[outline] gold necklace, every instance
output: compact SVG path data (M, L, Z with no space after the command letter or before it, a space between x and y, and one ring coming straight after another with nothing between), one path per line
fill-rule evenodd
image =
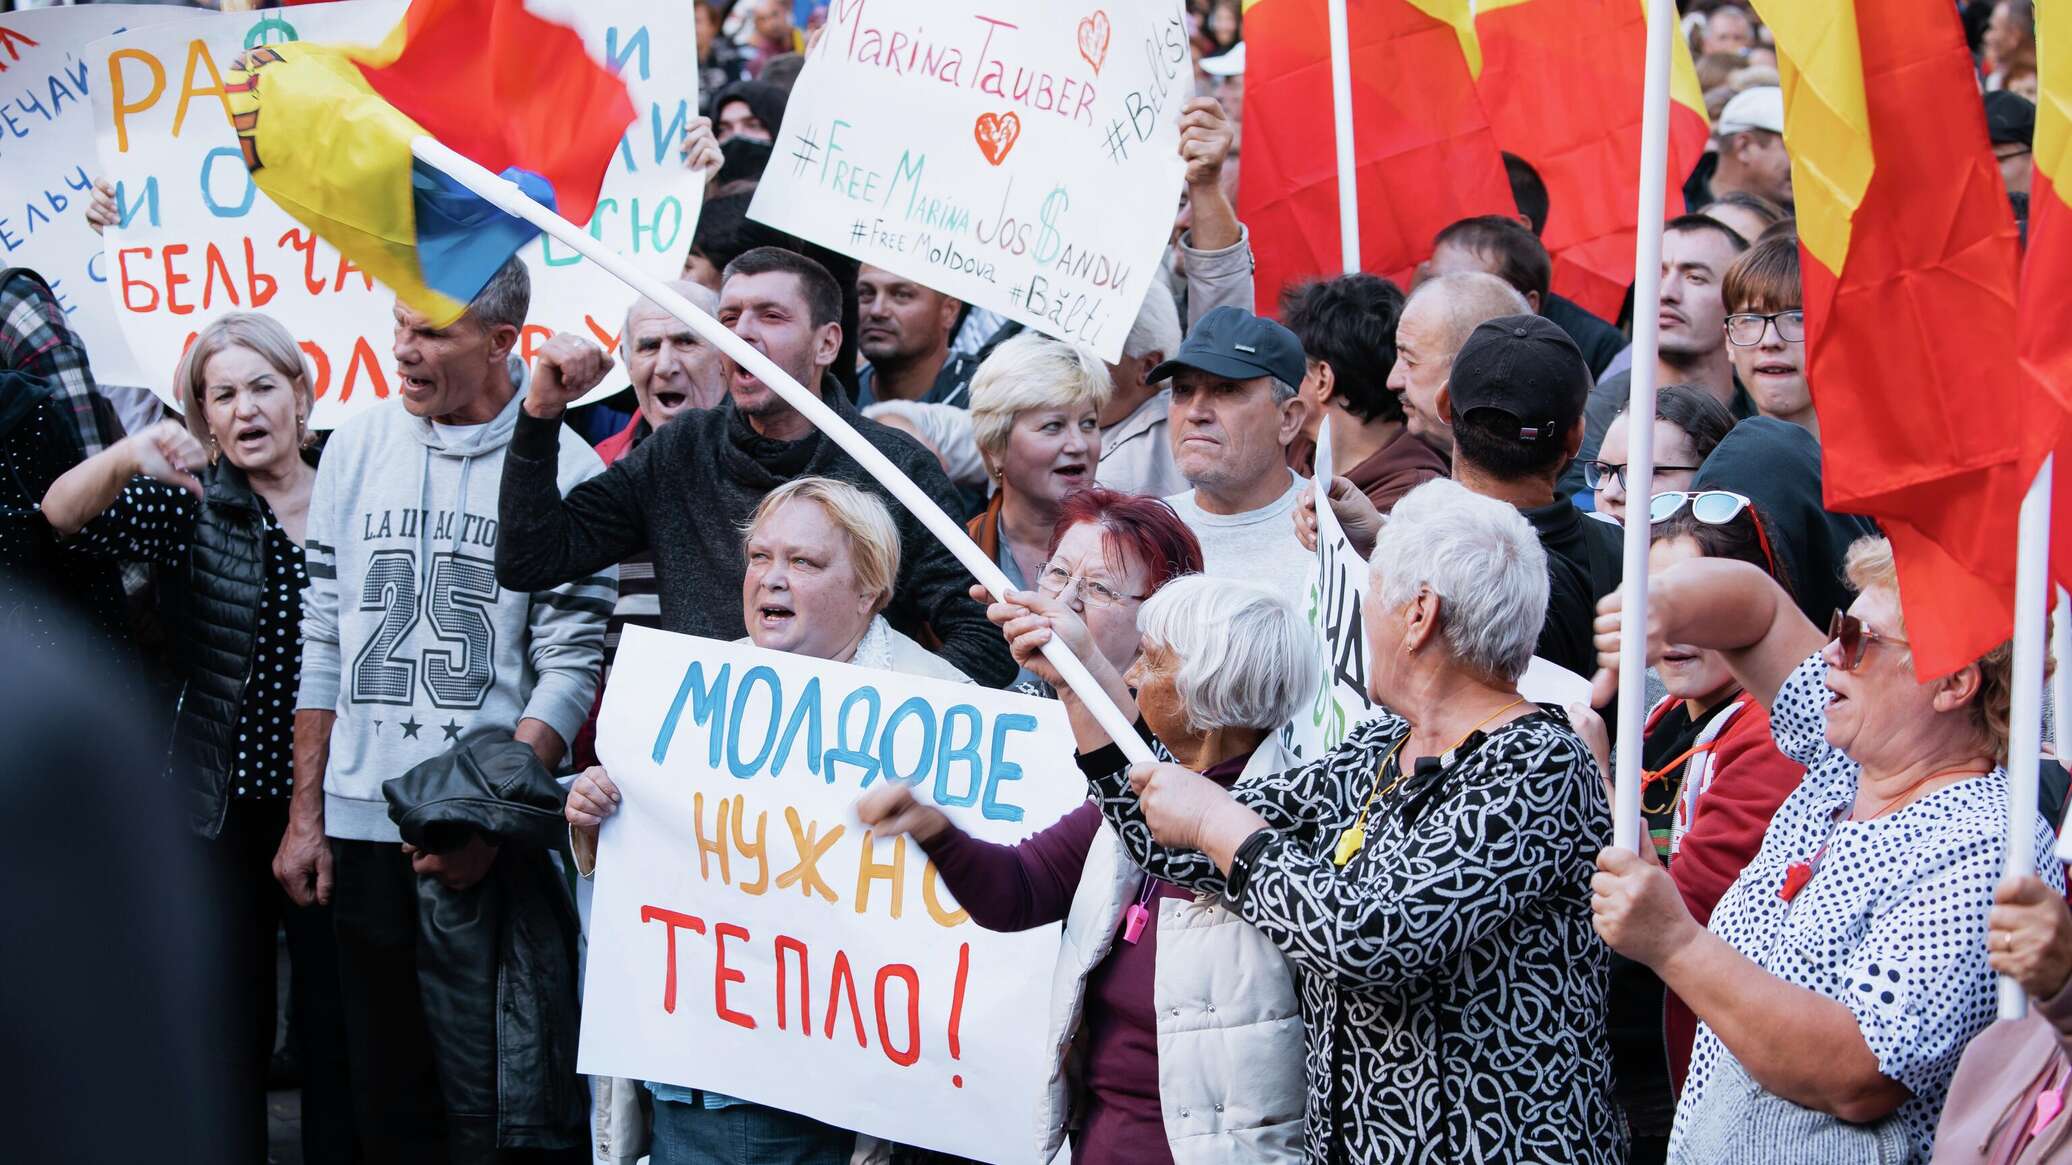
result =
M1391 794L1404 783L1408 776L1399 766L1397 777L1384 788L1381 783L1388 764L1396 758L1411 733L1407 732L1399 739L1377 768L1374 785L1353 825L1341 834L1335 847L1333 856L1334 864L1342 868L1363 848L1366 840L1365 824L1371 807L1380 796ZM1479 730L1506 712L1526 702L1523 696L1490 714L1470 729L1441 755L1448 755L1455 751Z

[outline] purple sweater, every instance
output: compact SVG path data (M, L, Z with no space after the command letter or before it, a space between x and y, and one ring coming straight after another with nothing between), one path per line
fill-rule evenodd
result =
M1073 1139L1074 1158L1085 1161L1172 1162L1159 1101L1154 997L1158 898L1193 899L1193 893L1157 880L1153 899L1145 903L1153 916L1134 945L1121 937L1127 912L1108 955L1087 974L1084 1005L1084 1093L1074 1100L1079 1124ZM953 827L923 846L961 907L983 928L1017 932L1066 919L1092 843L1103 822L1098 806L1088 801L1045 830L1012 847L980 841ZM1248 755L1214 765L1204 774L1227 785L1242 771Z

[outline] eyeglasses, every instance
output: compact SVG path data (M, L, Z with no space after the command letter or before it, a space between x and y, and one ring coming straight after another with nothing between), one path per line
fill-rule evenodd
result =
M1804 313L1801 308L1767 314L1745 313L1727 315L1725 322L1726 338L1730 344L1740 347L1753 347L1760 344L1768 327L1774 322L1779 339L1787 343L1803 342L1805 336Z
M1593 491L1603 489L1606 479L1615 479L1622 490L1628 488L1628 465L1597 461L1591 461L1584 464L1584 476L1587 487ZM1655 473L1672 472L1697 472L1698 466L1658 465L1654 467Z
M1038 574L1038 589L1055 598L1076 582L1079 587L1079 594L1085 606L1101 608L1112 607L1127 601L1143 601L1150 596L1129 594L1117 590L1105 583L1083 576L1076 576L1054 561L1045 563Z
M1829 640L1840 644L1842 655L1840 666L1842 670L1852 672L1860 667L1870 646L1879 643L1898 646L1907 646L1909 641L1869 630L1860 620L1838 609L1833 612L1828 632Z
M1651 524L1660 523L1672 518L1688 505L1695 519L1709 525L1724 525L1730 522L1751 504L1750 499L1741 494L1720 490L1700 491L1667 491L1654 494L1650 500L1649 515Z

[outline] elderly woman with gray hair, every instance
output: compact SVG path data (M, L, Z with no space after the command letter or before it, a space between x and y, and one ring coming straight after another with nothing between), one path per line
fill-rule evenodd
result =
M1128 855L1156 877L1218 897L1298 968L1307 1050L1307 1158L1313 1162L1623 1162L1625 1134L1612 1099L1605 1015L1609 955L1592 933L1589 888L1595 854L1611 835L1603 788L1589 754L1559 711L1534 706L1517 692L1547 607L1545 551L1516 509L1440 479L1415 488L1397 504L1377 543L1365 616L1369 693L1385 709L1313 764L1246 776L1227 788L1181 765L1131 767L1069 695L1085 773ZM1051 636L1076 634L1055 609L1027 602L1005 624L1018 659L1029 659ZM1129 696L1111 673L1099 676L1114 699Z
M881 784L859 803L859 815L878 835L913 834L972 920L992 930L1023 930L1063 921L1065 929L1051 996L1051 1082L1034 1130L1039 1160L1049 1160L1069 1135L1074 1159L1093 1162L1283 1162L1301 1154L1305 1095L1300 1012L1290 966L1269 940L1215 899L1147 874L1133 862L1093 801L1016 846L974 840L900 784ZM1291 605L1259 586L1192 575L1169 582L1144 603L1138 617L1143 650L1127 671L1147 724L1177 757L1222 785L1264 779L1291 762L1275 734L1313 695L1322 666L1314 635ZM1082 659L1094 659L1091 638L1075 627Z

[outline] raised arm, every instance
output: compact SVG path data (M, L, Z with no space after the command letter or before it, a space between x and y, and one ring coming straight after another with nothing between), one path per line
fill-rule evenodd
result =
M113 506L132 480L140 476L186 490L198 499L204 490L196 475L208 460L202 444L179 421L167 420L126 438L74 466L49 486L41 505L47 521L61 538L71 537Z
M1766 708L1771 706L1784 682L1801 663L1824 646L1826 640L1771 577L1751 564L1721 559L1687 560L1648 580L1647 631L1650 661L1658 657L1666 643L1720 650L1737 681ZM1599 673L1593 685L1593 697L1605 697L1616 688L1623 594L1616 590L1601 600L1595 626Z

